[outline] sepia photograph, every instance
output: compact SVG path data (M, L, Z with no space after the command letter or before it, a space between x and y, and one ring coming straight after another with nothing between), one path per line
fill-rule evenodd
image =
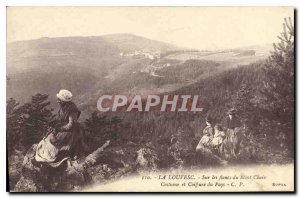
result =
M8 192L211 192L295 192L295 40L295 8L291 7L59 7L37 7L7 6L6 11L6 125L7 181Z

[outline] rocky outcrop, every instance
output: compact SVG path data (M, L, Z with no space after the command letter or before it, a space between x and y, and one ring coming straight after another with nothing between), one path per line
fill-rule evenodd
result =
M14 189L15 192L38 192L61 191L66 191L73 190L77 186L83 185L85 182L85 178L83 172L75 171L71 173L65 171L69 164L66 163L57 168L52 168L39 164L33 163L34 158L37 145L35 144L29 149L24 158L22 165L21 177L15 186Z
M197 156L185 157L194 154L194 148L192 144L193 137L189 134L180 129L175 135L171 141L167 139L162 139L160 146L151 142L140 144L129 142L122 144L112 145L108 142L85 157L72 161L68 161L58 168L50 168L44 165L40 165L34 162L35 152L37 146L33 145L26 154L23 161L21 175L19 180L15 186L14 191L21 192L41 192L78 191L87 185L101 183L101 184L129 176L133 174L141 174L145 172L152 172L172 167L177 168L185 165L191 162ZM110 146L106 148L109 144Z
M137 153L136 166L137 164L138 171L156 171L158 170L158 166L157 164L159 160L158 157L157 153L152 149L148 148L142 148L138 150Z
M26 178L22 176L19 180L15 187L14 191L17 192L46 192L46 190L42 185L42 184L30 178Z
M41 167L38 167L32 164L32 160L34 157L37 146L35 143L28 151L24 157L22 165L21 177L15 186L14 191L19 192L41 192L45 191L45 189L41 182L42 181L48 179L44 177L48 176L42 174L43 171Z
M93 152L89 155L82 159L78 159L77 161L69 161L57 168L51 168L34 162L35 152L38 145L33 145L26 154L23 161L21 173L18 178L20 178L12 191L19 192L49 192L53 191L57 192L64 191L76 191L89 184L100 183L104 183L107 181L120 178L133 172L136 170L136 163L133 159L136 154L132 151L137 148L128 147L125 151L119 148L113 148L109 149L104 152L104 148L110 143L107 143Z
M21 176L22 164L24 156L21 151L15 151L14 154L11 155L8 160L8 164L9 180L9 186L10 190L13 190L13 188L19 180Z

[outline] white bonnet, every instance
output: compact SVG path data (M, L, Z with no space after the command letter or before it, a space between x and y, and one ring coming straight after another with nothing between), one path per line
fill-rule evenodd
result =
M72 94L70 91L63 89L62 90L61 89L57 95L56 95L58 99L60 99L62 101L67 102L71 101L73 95Z

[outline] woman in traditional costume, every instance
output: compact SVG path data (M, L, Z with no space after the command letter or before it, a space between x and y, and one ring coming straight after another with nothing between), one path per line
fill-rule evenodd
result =
M79 117L81 113L77 107L72 101L72 94L69 90L62 89L57 95L57 101L60 106L60 108L57 114L57 121L58 123L55 130L47 134L38 144L35 157L35 161L44 164L46 164L52 167L58 167L64 162L76 156L76 147L78 150L78 144L82 137L79 123L77 122Z

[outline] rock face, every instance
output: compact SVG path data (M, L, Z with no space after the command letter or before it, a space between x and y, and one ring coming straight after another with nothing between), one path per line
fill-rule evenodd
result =
M195 154L195 147L193 144L194 139L194 135L189 131L184 130L183 128L179 128L177 132L172 135L171 140L171 145L168 149L168 155L172 156L174 158L175 162L175 166L181 168L185 165L189 165L191 163L191 159L188 157ZM195 159L197 159L196 156Z
M143 144L133 144L127 143L123 145L118 145L110 147L104 150L104 145L87 156L75 161L68 161L60 167L54 169L47 166L38 164L33 161L37 145L33 145L26 154L23 161L21 175L17 178L20 178L15 186L14 191L19 192L45 192L78 191L82 188L88 185L98 183L104 183L134 174L140 174L145 172L151 172L160 170L165 168L183 166L192 160L196 156L191 156L191 158L185 158L189 153L193 153L193 146L191 146L192 137L190 137L186 140L186 133L180 130L171 145L159 148L150 142ZM189 145L188 147L183 145Z
M22 168L21 177L17 183L14 189L14 191L19 192L41 192L45 191L45 189L42 184L41 182L45 179L41 173L42 173L42 169L39 167L33 165L32 162L33 157L34 159L35 152L37 145L35 144L30 148L25 156L22 164Z
M21 174L17 175L18 182L16 184L13 191L18 192L48 192L55 191L53 192L68 191L77 191L86 185L94 183L104 183L112 179L117 179L129 174L136 170L137 163L135 162L137 154L135 152L137 148L128 147L123 150L122 148L111 148L102 153L104 146L101 147L86 157L77 161L69 161L57 168L51 168L45 165L41 165L33 162L37 145L33 145L26 154L23 160ZM141 158L142 157L148 160L149 158L150 151L146 149L145 151L141 152ZM150 160L147 164L148 167L153 167L154 161Z
M37 145L33 145L28 151L25 156L22 165L22 169L20 178L15 186L14 191L21 192L46 192L53 191L57 192L62 191L76 191L89 184L102 183L113 180L122 178L131 174L137 173L158 171L163 168L173 166L175 162L183 166L183 162L186 161L185 156L192 151L192 146L185 146L187 145L191 145L192 137L183 131L178 131L175 140L169 145L171 143L162 143L163 146L160 147L150 142L143 144L137 144L130 142L125 143L122 145L116 145L106 148L109 144L108 142L85 157L82 158L75 161L67 161L65 164L58 168L52 168L38 164L33 162Z
M13 188L16 184L20 178L21 177L22 161L23 163L24 154L23 156L22 152L16 152L14 155L10 156L8 160L9 176L9 184L10 190L13 190Z
M29 149L24 158L22 165L21 177L15 186L14 191L17 192L49 192L54 191L58 192L63 191L71 191L85 185L86 181L85 172L83 171L75 171L77 170L70 171L69 164L67 164L72 162L67 162L59 167L54 169L45 165L36 164L32 161L34 158L37 145L35 144Z
M14 191L17 192L46 192L46 191L40 183L38 183L30 178L25 178L22 176L16 185Z
M153 150L149 148L142 148L137 151L137 156L136 163L138 167L138 170L147 171L157 171L158 169L157 162L159 161L157 153Z

